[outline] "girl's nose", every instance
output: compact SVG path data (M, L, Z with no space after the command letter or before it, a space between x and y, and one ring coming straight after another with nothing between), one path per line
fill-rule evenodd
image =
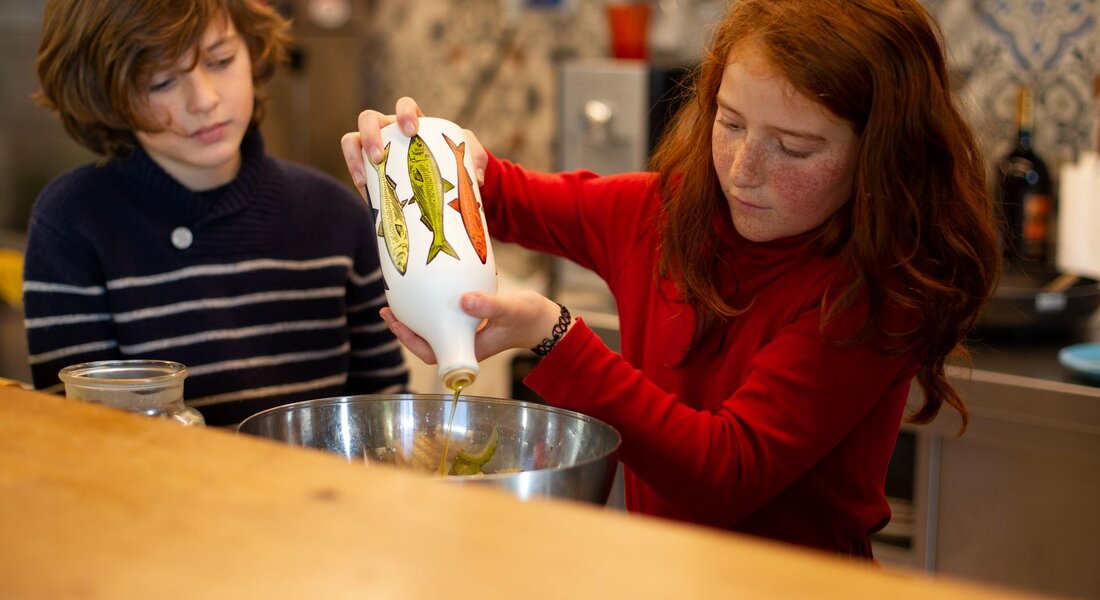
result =
M730 166L729 175L733 184L739 187L753 187L759 185L763 178L763 166L764 150L756 140L750 139L745 139L738 142L733 152L733 159Z

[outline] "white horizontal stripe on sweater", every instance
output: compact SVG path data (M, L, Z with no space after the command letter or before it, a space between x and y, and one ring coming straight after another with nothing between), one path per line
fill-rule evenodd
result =
M26 329L33 329L61 325L68 325L112 320L111 314L107 313L90 313L88 314L73 314L48 317L33 318L24 320L24 325Z
M321 298L338 298L344 295L345 287L328 287L308 290L281 290L255 293L229 297L209 298L194 300L118 313L114 314L114 320L119 323L127 323L143 319L154 318L191 311L219 309L271 302L307 300Z
M328 287L309 290L287 290L264 292L239 296L188 301L118 313L113 316L108 313L75 314L25 319L24 324L26 329L34 329L62 325L69 325L112 320L117 323L126 323L144 319L161 317L190 311L220 309L268 302L305 300L320 298L338 298L343 296L345 291L344 287Z
M343 373L315 380L243 390L188 400L187 404L194 407L199 407L235 401L275 396L328 387L336 385L341 386L345 384L347 378Z
M396 340L396 339L388 343L357 351L351 353L351 357L363 358L380 355L396 350L400 349L401 345L400 341Z
M349 276L350 281L355 285L360 286L364 286L372 284L380 280L382 276L381 268L377 268L371 273L364 275L359 275L358 273L352 272Z
M199 265L159 274L115 279L107 281L106 288L113 290L141 287L196 277L209 276L234 275L246 272L260 270L274 270L303 271L337 266L348 267L352 266L352 260L345 256L332 256L302 261L267 259L256 259L235 263Z
M102 286L91 286L83 287L66 284L28 280L23 283L23 292L65 293L88 296L94 296L105 295L106 289Z
M138 355L163 349L196 344L215 340L236 339L295 331L315 329L332 329L346 327L346 318L341 318L286 322L233 329L214 330L170 338L165 338L144 343L123 346L119 347L125 354Z
M348 307L347 312L350 314L355 314L361 312L370 310L384 305L387 299L384 293L383 293L368 301L363 303Z
M50 351L29 356L28 360L31 365L38 364L65 357L90 352L104 350L118 346L117 341L113 340L90 342L82 344L55 349Z
M188 366L189 375L196 376L231 370L236 370L303 362L343 355L350 349L350 344L346 343L333 348L311 351L297 352L230 360L193 366Z
M379 369L360 370L349 373L349 376L359 378L377 378L390 377L405 374L409 369L403 364L398 366Z
M388 329L388 325L384 320L379 322L366 324L349 328L349 334L372 334L381 332Z

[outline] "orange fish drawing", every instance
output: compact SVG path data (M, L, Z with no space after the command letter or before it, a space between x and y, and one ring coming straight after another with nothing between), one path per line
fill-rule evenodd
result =
M477 202L472 180L464 165L465 142L457 145L447 136L443 133L443 137L454 154L457 163L458 197L447 204L460 213L467 234L481 262L485 264L487 260L487 244L486 235L480 212L480 206Z

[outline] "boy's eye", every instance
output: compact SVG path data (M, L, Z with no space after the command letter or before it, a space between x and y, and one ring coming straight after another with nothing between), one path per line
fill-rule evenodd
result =
M223 69L229 66L236 58L236 54L233 54L226 57L216 58L212 59L210 63L211 67L218 69Z
M176 80L174 77L163 78L165 79L154 80L149 87L149 92L154 93L169 89Z

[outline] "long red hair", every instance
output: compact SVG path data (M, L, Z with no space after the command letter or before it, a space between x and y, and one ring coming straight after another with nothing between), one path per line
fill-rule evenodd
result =
M654 153L650 166L659 173L663 199L659 275L671 277L686 301L694 306L698 315L692 352L744 310L730 305L720 296L710 275L718 265L711 232L716 215L729 210L711 160L711 130L717 110L716 95L731 54L748 42L760 49L796 90L852 124L861 140L851 199L821 227L817 240L823 253L841 257L854 275L825 298L822 326L865 294L871 308L864 328L852 343L889 336L895 350L912 352L919 363L917 379L924 392L924 402L908 419L922 423L932 420L945 402L959 411L965 429L969 410L944 375L948 356L969 357L963 343L995 285L1000 263L993 204L987 192L984 159L970 127L961 115L950 90L940 29L917 0L738 0L716 28L709 50L694 74L688 96ZM889 305L922 315L922 323L911 331L883 332L883 313Z

